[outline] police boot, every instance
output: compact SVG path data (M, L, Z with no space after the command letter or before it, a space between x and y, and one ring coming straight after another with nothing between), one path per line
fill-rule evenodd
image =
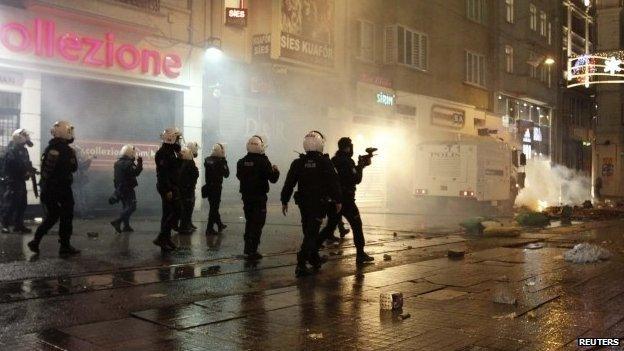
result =
M340 235L341 238L344 238L350 231L350 229L345 228L345 224L343 223L339 223L338 228Z
M122 231L121 224L121 220L118 219L118 220L111 221L110 223L113 227L117 233L121 233Z
M313 273L305 264L299 264L296 266L295 273L296 277L303 277L308 276L313 274Z
M217 225L218 227L218 232L222 232L223 230L227 228L227 225L226 225L222 223L221 223Z
M375 260L374 259L374 258L370 256L366 253L363 251L361 251L356 254L356 264L362 264L369 263Z
M333 234L331 235L326 238L326 242L329 243L335 243L340 242L340 239L334 235Z
M59 255L64 256L70 256L80 254L81 251L75 248L68 243L70 242L64 242L66 241L61 242L59 241L61 245L59 251Z
M159 235L153 242L155 245L160 247L162 251L166 252L169 251L173 251L174 249L174 247L172 247L169 245L169 241L171 240L167 240L167 238L161 235Z
M134 232L134 229L128 224L123 227L122 232Z
M40 250L39 249L39 240L35 239L27 243L28 248L34 253L37 254L39 254Z

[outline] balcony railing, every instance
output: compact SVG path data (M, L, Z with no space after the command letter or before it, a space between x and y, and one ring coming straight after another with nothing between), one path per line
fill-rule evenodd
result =
M135 7L136 7L143 10L154 13L158 13L160 10L160 0L114 0L114 1Z

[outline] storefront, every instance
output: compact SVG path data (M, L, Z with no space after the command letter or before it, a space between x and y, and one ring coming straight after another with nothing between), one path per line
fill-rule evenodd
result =
M150 33L128 30L112 20L108 23L91 21L88 17L77 17L67 21L66 16L45 15L0 5L0 147L8 143L8 137L14 128L25 128L31 132L34 145L29 151L34 167L39 168L40 156L50 137L49 130L54 121L62 119L70 121L76 128L76 140L74 145L83 157L93 159L90 168L84 177L79 175L76 184L82 184L81 206L95 212L111 210L106 200L112 192L113 164L121 147L127 143L135 144L144 158L146 171L140 178L139 197L140 209L156 209L159 203L155 187L154 154L160 143L159 134L166 127L175 125L183 131L186 139L201 142L202 120L202 96L203 50L185 44L151 37ZM29 204L38 203L31 191L29 186Z

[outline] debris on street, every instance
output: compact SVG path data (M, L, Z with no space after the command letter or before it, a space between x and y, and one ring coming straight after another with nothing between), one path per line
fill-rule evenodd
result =
M384 254L383 257L384 261L390 261L392 259L391 255L387 254Z
M560 207L562 206L553 206L551 207L547 207L542 213L549 217L551 219L555 220L559 219L564 220L568 214L567 211L571 211L571 214L569 214L570 220L587 221L595 221L615 219L624 217L624 208L600 207L594 207L576 206L572 207L568 206ZM569 207L569 210L564 210L565 207Z
M403 294L400 292L391 291L393 292L382 292L380 295L380 308L383 310L400 310L403 306Z
M503 304L513 305L517 304L517 299L512 291L509 286L505 285L501 285L496 288L493 294L493 302Z
M545 214L541 212L534 212L528 211L530 212L523 212L518 214L515 218L516 222L520 225L524 227L544 227L550 225L550 218Z
M511 313L503 315L494 316L491 318L496 319L512 319L516 317L516 313L514 312Z
M447 254L448 258L455 259L459 259L464 257L465 255L465 250L455 249L449 249L447 252Z
M463 228L467 231L466 232L470 234L477 235L482 233L485 227L483 226L482 222L486 221L488 219L481 217L476 217L464 221L458 224Z
M407 319L411 317L411 314L407 313L403 314L402 314L399 316L401 320L403 320Z
M483 235L486 237L512 237L519 236L521 232L521 228L517 227L488 227L490 228L485 228L483 231Z
M87 236L90 238L97 238L99 237L99 233L97 232L87 232Z
M571 250L564 253L564 257L565 261L571 262L579 264L597 262L603 260L607 260L611 257L611 253L607 250L597 245L592 244L588 243L583 243L575 245Z
M313 340L317 340L322 339L324 338L323 333L312 333L308 335L309 338Z
M540 242L536 243L530 243L526 245L526 248L529 249L534 250L543 248L545 246L544 243Z

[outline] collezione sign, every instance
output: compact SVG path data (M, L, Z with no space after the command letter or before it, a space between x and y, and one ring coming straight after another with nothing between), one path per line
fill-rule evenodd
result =
M20 54L32 54L47 59L58 57L67 62L75 62L87 66L105 68L118 67L126 71L133 71L138 69L143 74L149 74L156 76L163 74L167 77L172 79L179 76L182 63L180 55L170 53L162 55L158 50L140 49L131 44L117 44L113 33L106 33L103 38L84 36L72 32L56 33L56 22L37 18L28 25L16 22L3 23L0 29L0 42L2 46L12 52Z

